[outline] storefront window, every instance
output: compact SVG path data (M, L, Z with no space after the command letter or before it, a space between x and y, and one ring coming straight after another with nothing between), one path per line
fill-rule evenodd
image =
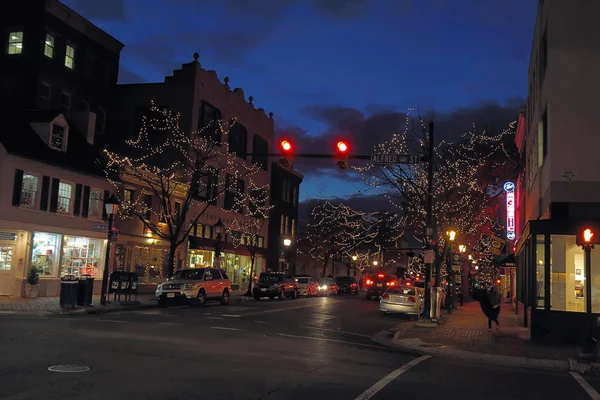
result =
M251 266L251 260L250 256L231 254L224 254L224 259L222 262L221 266L226 272L233 285L239 285L243 287L248 284L249 277ZM254 271L254 275L258 276L262 270L263 266L263 258L257 255L255 260Z
M104 249L104 240L83 237L65 236L63 248L63 256L61 270L61 276L70 275L77 277L84 275L89 275L98 278L102 276Z
M581 247L576 244L576 235L551 235L551 257L550 261L551 275L551 309L557 311L585 312L585 280L584 253ZM596 253L598 258L600 260L600 254Z
M209 267L213 265L214 252L205 250L188 250L189 256L189 268L200 268Z
M58 276L59 255L61 240L61 235L57 234L40 232L34 232L32 242L32 247L31 266L36 267L41 278Z
M546 262L545 257L545 244L544 235L537 235L536 252L535 256L536 264L536 307L542 310L545 306L545 284L544 286Z
M134 270L138 275L140 284L157 284L162 282L166 279L168 271L168 253L166 250L149 246L136 246L133 250L134 266Z

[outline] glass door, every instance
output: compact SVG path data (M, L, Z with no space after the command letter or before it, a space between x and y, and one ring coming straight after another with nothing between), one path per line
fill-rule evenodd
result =
M14 282L13 269L13 254L14 246L10 245L2 245L0 248L0 295L10 295L12 291L12 287Z

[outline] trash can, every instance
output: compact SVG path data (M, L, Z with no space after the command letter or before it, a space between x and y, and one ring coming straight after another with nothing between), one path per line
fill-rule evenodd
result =
M77 306L78 294L78 282L77 278L72 275L66 275L61 278L61 283L60 298L59 303L61 308L73 308Z
M89 275L81 275L78 283L77 306L90 306L92 302L93 286L94 282L94 278Z

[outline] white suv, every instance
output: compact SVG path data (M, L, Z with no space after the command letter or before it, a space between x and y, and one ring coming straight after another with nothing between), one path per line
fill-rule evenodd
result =
M231 283L224 270L216 268L199 268L195 269L186 269L178 271L167 281L158 285L156 291L156 297L160 307L168 307L173 301L185 301L192 305L203 305L206 300L219 300L223 305L227 305L232 291Z

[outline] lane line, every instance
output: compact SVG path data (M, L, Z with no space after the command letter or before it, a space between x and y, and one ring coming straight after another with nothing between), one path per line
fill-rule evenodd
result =
M245 329L232 328L226 327L222 327L212 326L211 329L223 330L238 331L242 331Z
M157 323L161 325L180 326L182 326L185 324L179 323L163 322L159 322L161 323Z
M364 334L350 332L337 330L333 329L322 328L309 326L298 326L301 328L317 330L331 332L338 333L344 335L350 335L367 338L371 338L373 336Z
M204 318L206 318L206 319L221 320L224 318L220 317L216 317L208 316Z
M221 314L221 316L225 317L238 318L242 316L243 315L235 314Z
M353 345L370 348L375 348L380 350L387 349L387 347L367 344L352 342L332 339L313 337L307 336L293 335L289 334L277 333L277 335L284 337L304 339L319 341L324 341L349 345Z
M321 307L325 305L334 304L343 302L344 301L330 301L326 303L307 304L296 306L280 308L271 310L267 310L247 313L243 314L243 316L253 316L267 314L280 312L299 309L306 308L312 308Z
M103 319L99 319L95 321L102 322L119 323L126 323L129 321L121 320L115 320Z
M378 392L382 389L388 384L396 378L416 365L422 362L431 357L430 355L425 355L413 360L394 371L389 374L377 382L356 398L355 400L367 400L374 396Z
M253 321L253 323L260 324L268 324L270 323L265 321L261 321L255 320L257 321Z
M572 376L593 400L600 400L600 394L582 377L579 373L572 371L570 371L571 376Z

